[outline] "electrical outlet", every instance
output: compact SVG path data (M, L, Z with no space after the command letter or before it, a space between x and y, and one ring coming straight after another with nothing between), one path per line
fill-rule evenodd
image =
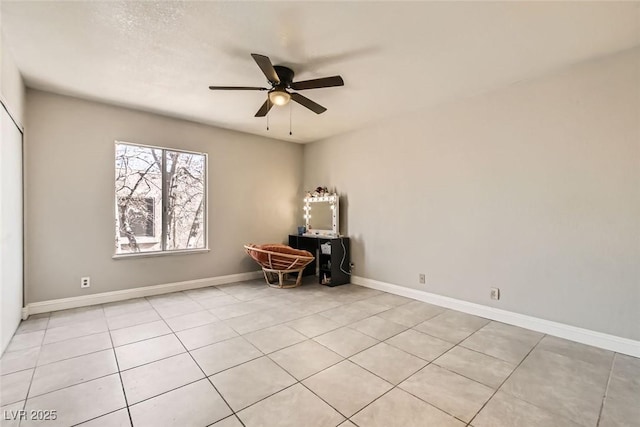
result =
M422 284L426 284L426 278L425 274L421 274L423 273L419 274L419 283Z
M89 288L90 286L90 277L82 277L81 280L81 288Z
M500 298L500 289L498 288L491 288L490 293L490 295L491 299L495 300L499 300Z

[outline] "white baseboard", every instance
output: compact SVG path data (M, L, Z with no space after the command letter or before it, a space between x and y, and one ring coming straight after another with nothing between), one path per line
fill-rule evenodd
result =
M633 340L547 320L452 298L392 284L357 276L351 276L351 283L422 301L447 308L540 332L577 342L632 356L640 358L640 341Z
M37 302L28 304L22 310L23 319L25 319L30 315L86 306L113 302L192 289L226 284L261 278L263 275L262 270L250 272L178 282L155 285L89 295Z

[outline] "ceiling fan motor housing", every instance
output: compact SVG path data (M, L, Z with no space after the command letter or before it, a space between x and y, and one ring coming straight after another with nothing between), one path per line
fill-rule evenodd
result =
M273 87L285 88L289 88L293 81L294 75L294 71L288 67L276 65L272 68L274 68L281 82Z

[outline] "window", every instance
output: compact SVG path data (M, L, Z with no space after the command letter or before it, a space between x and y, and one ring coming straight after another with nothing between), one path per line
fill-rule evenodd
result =
M115 179L116 193L115 222L116 226L115 237L116 254L148 253L193 250L206 248L206 154L181 151L126 143L115 142Z

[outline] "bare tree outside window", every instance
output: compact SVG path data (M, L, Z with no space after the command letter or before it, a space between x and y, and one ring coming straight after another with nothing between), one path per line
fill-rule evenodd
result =
M115 152L116 192L115 205L115 238L116 254L124 254L181 250L206 248L206 201L205 197L206 185L206 154L194 153L117 142Z

